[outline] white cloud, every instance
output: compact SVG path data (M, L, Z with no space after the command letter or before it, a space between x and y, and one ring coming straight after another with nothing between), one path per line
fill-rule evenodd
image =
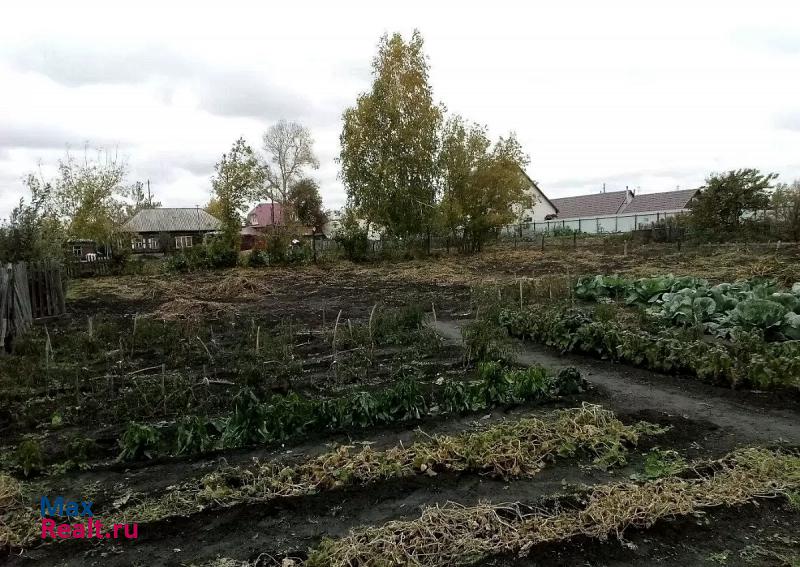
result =
M5 216L23 191L19 180L40 161L53 165L66 146L116 146L129 162L131 179L148 179L164 204L189 206L207 201L214 162L241 135L258 148L262 131L279 118L300 120L313 130L321 165L317 172L326 204L340 206L345 200L336 162L341 112L369 85L371 60L381 33L419 28L425 37L435 95L451 110L488 126L494 136L515 130L532 159L530 173L551 197L626 185L648 191L700 185L708 173L735 167L755 167L781 173L784 178L800 175L800 140L796 96L800 88L800 8L796 1L737 2L676 2L664 7L639 2L543 4L510 2L408 2L367 8L358 1L271 5L239 2L186 4L148 1L108 8L108 3L27 2L8 5L0 25L0 215Z

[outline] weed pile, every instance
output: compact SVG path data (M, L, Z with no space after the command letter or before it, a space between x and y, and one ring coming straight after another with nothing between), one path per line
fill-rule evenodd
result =
M621 538L628 527L648 528L661 519L693 514L712 507L741 505L756 499L781 495L800 486L800 456L761 449L746 449L735 452L720 460L697 467L693 478L669 477L641 484L624 483L596 486L576 509L559 509L549 512L538 511L520 503L501 505L482 504L470 507L453 504L428 508L417 520L389 522L383 526L357 529L342 539L327 539L311 553L306 563L307 567L326 566L330 567L407 565L427 567L469 564L491 555L506 554L526 555L535 545L561 541L577 536L605 539L611 534Z

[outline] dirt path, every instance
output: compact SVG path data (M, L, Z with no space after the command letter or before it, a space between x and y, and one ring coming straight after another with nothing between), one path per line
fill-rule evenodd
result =
M712 386L697 381L659 374L645 370L575 355L559 355L550 348L528 342L516 341L516 359L522 364L537 364L552 368L573 366L580 370L590 383L608 392L610 408L621 412L647 409L661 411L695 420L706 420L728 432L737 444L785 442L796 445L800 443L800 412L788 408L759 407L765 405L757 393L739 392ZM461 342L461 321L439 320L434 323L437 330L447 341Z

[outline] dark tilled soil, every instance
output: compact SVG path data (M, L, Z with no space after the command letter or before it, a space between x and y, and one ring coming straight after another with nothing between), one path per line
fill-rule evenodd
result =
M695 566L759 566L794 567L800 563L800 510L791 507L782 500L764 500L742 507L711 510L705 514L661 521L649 529L626 530L623 542L613 536L605 541L586 538L575 538L560 543L534 547L526 558L495 558L479 563L480 567L571 567L575 566L598 567L618 567L659 565L680 567Z
M624 479L641 465L642 455L633 454L628 467L608 474L590 470L575 461L558 461L532 480L507 483L475 475L422 477L264 504L246 504L140 526L138 541L93 543L76 541L45 545L6 559L13 565L180 565L221 556L251 560L264 553L274 556L302 555L324 536L339 536L356 526L417 517L422 506L454 501L469 505L484 500L496 503L520 500L531 503L567 490L570 486ZM601 403L627 420L642 419L673 426L663 437L642 441L640 451L655 446L677 449L687 458L716 457L738 446L779 442L800 445L800 415L792 399L771 403L772 398L749 392L740 392L581 357L561 357L546 348L521 343L518 361L556 367L571 365L579 368L593 388L579 399ZM767 501L735 510L714 510L702 519L693 517L661 522L649 530L626 532L626 540L636 546L622 545L615 539L603 542L580 539L535 549L530 559L496 558L484 565L714 565L792 565L781 558L796 556L800 514L780 503ZM214 460L157 464L132 471L119 471L62 477L59 481L74 488L94 481L108 488L132 489L142 493L153 492L217 466ZM280 450L231 453L231 461L242 462L251 457L292 458L316 454L329 447L322 441L293 448L290 456ZM413 439L411 430L397 430L370 433L359 437L379 447ZM480 415L428 425L425 431L446 432L463 430ZM438 329L452 341L461 341L457 323L439 320ZM530 410L491 413L490 420L514 417Z
M591 384L606 392L607 400L604 404L612 410L625 412L633 408L654 410L711 422L728 434L731 446L760 443L774 443L782 440L794 445L800 444L800 405L791 394L781 395L739 391L714 386L691 379L686 379L572 354L560 355L550 348L528 342L516 341L517 361L524 364L537 364L552 368L575 366ZM452 342L461 340L459 321L438 320L435 325L442 335Z
M48 544L28 551L12 564L72 565L172 565L220 556L247 559L264 552L276 556L304 553L324 536L345 535L350 528L367 524L377 525L395 519L410 519L418 516L422 506L441 504L452 501L468 505L484 501L499 503L515 501L532 502L565 491L572 487L623 479L641 468L643 458L640 452L655 446L670 446L691 459L697 451L696 440L709 432L709 424L648 411L620 416L626 422L645 420L671 427L666 434L642 440L636 452L632 452L627 467L606 472L589 467L591 460L559 460L531 480L507 482L474 474L423 476L309 496L257 504L243 504L220 510L211 510L183 518L176 518L140 526L138 541L92 543L77 541ZM199 462L176 467L155 465L133 473L93 477L104 487L124 486L152 494L190 476L208 473L216 463ZM410 442L416 437L412 430L386 432L365 437L375 449ZM425 431L440 433L455 432L470 428L476 418L471 417L434 424ZM291 453L275 452L273 458L294 460L330 449L328 445L318 444L294 448ZM494 412L486 419L478 419L482 424L503 419L513 419L530 415L530 410L519 409L506 412ZM100 512L110 499L98 498L96 506Z

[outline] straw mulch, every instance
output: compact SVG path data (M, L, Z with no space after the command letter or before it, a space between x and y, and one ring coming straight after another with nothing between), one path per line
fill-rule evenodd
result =
M736 452L690 479L671 477L642 484L626 483L598 486L591 491L580 509L547 513L536 512L521 504L464 506L454 504L429 508L417 520L390 522L383 526L358 529L341 539L326 540L312 552L306 565L310 567L325 565L329 567L406 565L430 567L468 564L491 555L515 553L524 556L537 544L560 541L579 535L603 539L612 534L621 537L627 527L648 528L661 519L696 513L707 508L738 505L763 497L774 497L800 486L800 458L761 449L749 449Z

